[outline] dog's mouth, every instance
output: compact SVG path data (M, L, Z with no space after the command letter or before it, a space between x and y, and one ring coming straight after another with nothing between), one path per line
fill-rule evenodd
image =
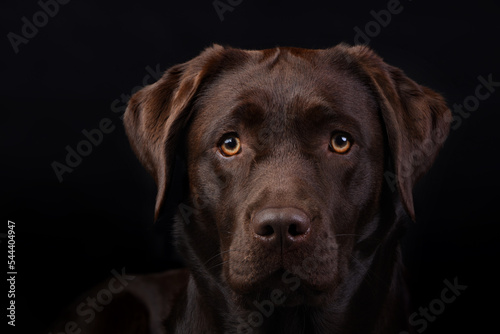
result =
M286 300L285 305L301 304L316 305L334 290L339 280L339 251L335 243L328 240L319 239L323 242L310 242L298 247L291 247L287 249L265 248L260 244L256 247L249 247L244 251L224 252L223 279L235 295L245 296L245 300L251 300L265 298L272 298L274 293L276 298L282 297ZM244 249L235 244L234 249Z
M326 284L319 285L312 282L306 277L301 277L303 273L293 273L289 270L281 268L266 277L262 281L246 286L243 291L240 287L232 290L237 299L247 307L255 307L256 304L263 303L271 303L277 307L291 307L299 305L318 306L322 305L328 300L334 286L333 282Z
M228 279L227 281L234 294L245 304L252 303L261 300L268 300L279 306L287 306L285 307L300 305L319 306L328 300L338 282L336 271L331 268L318 268L312 260L309 264L306 260L300 265L284 266L282 263L273 270L269 270L269 266L264 267L256 273L255 271L251 280Z

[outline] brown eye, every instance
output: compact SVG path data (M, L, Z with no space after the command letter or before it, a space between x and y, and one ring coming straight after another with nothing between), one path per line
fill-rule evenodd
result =
M240 140L236 134L231 134L224 137L223 138L220 145L220 149L221 153L225 156L232 156L238 154L241 150L241 145Z
M335 152L341 154L347 153L351 147L352 145L352 141L347 133L341 132L337 132L332 135L330 142L330 149Z

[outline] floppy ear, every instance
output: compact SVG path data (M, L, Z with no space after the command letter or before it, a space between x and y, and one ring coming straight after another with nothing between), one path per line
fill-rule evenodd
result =
M340 46L359 67L362 73L367 76L370 86L377 98L386 130L396 176L397 187L400 197L405 209L411 218L415 220L412 190L419 178L430 168L449 132L449 125L452 119L451 113L442 96L428 88L417 84L409 78L399 69L387 64L371 50L365 46L356 46L352 47Z
M142 164L153 176L157 185L157 195L155 209L155 220L157 220L165 199L175 156L175 152L179 136L189 117L191 103L197 92L201 83L208 75L211 69L224 52L224 47L217 45L212 46L190 61L172 67L155 83L145 87L133 95L130 100L124 116L125 130L132 148Z

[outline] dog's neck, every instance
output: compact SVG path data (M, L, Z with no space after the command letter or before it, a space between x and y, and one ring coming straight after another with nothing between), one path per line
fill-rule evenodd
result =
M366 245L354 253L349 274L336 289L331 302L323 307L296 306L292 307L279 307L274 305L264 310L243 309L235 303L230 290L211 275L199 264L192 267L192 274L185 294L177 304L171 317L176 321L166 321L169 332L182 333L186 332L199 333L256 333L340 333L344 334L365 333L398 333L403 330L407 330L407 297L406 285L402 270L402 263L399 242L402 233L405 217L399 213L403 210L395 210L400 212L391 217L377 218L375 226L379 226L385 236L380 242L369 246L374 248L367 251ZM375 230L371 232L375 237L379 233ZM382 224L389 228L388 233Z

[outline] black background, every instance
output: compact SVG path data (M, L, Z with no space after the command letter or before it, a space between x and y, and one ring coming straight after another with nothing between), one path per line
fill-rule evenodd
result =
M253 49L281 46L324 48L343 42L354 44L355 27L365 30L365 25L374 19L370 11L386 10L388 1L353 2L319 1L278 1L244 0L220 19L211 1L72 1L59 7L59 12L15 53L7 37L9 31L20 35L24 16L30 20L40 8L36 1L7 0L0 5L1 39L1 86L2 203L6 213L0 233L7 232L7 219L16 222L16 281L17 332L47 333L46 328L63 307L86 289L108 276L113 268L137 273L158 271L181 265L169 247L168 217L153 225L155 185L130 150L118 113L112 112L111 103L141 85L149 67L164 70L177 63L188 60L213 43ZM498 292L499 221L498 216L500 91L498 87L450 136L433 168L414 190L418 223L413 224L404 241L405 259L411 275L415 311L441 295L445 278L469 287L428 326L425 333L450 333L458 329L485 333L498 327ZM442 93L451 107L474 94L481 75L500 82L500 6L493 1L458 2L450 1L401 0L402 10L368 42L388 63L403 68L409 77ZM75 148L84 137L82 131L97 128L103 118L109 118L115 127L72 172L63 174L63 182L59 182L51 166L54 160L64 163L67 145ZM6 239L2 239L2 269L7 273Z

